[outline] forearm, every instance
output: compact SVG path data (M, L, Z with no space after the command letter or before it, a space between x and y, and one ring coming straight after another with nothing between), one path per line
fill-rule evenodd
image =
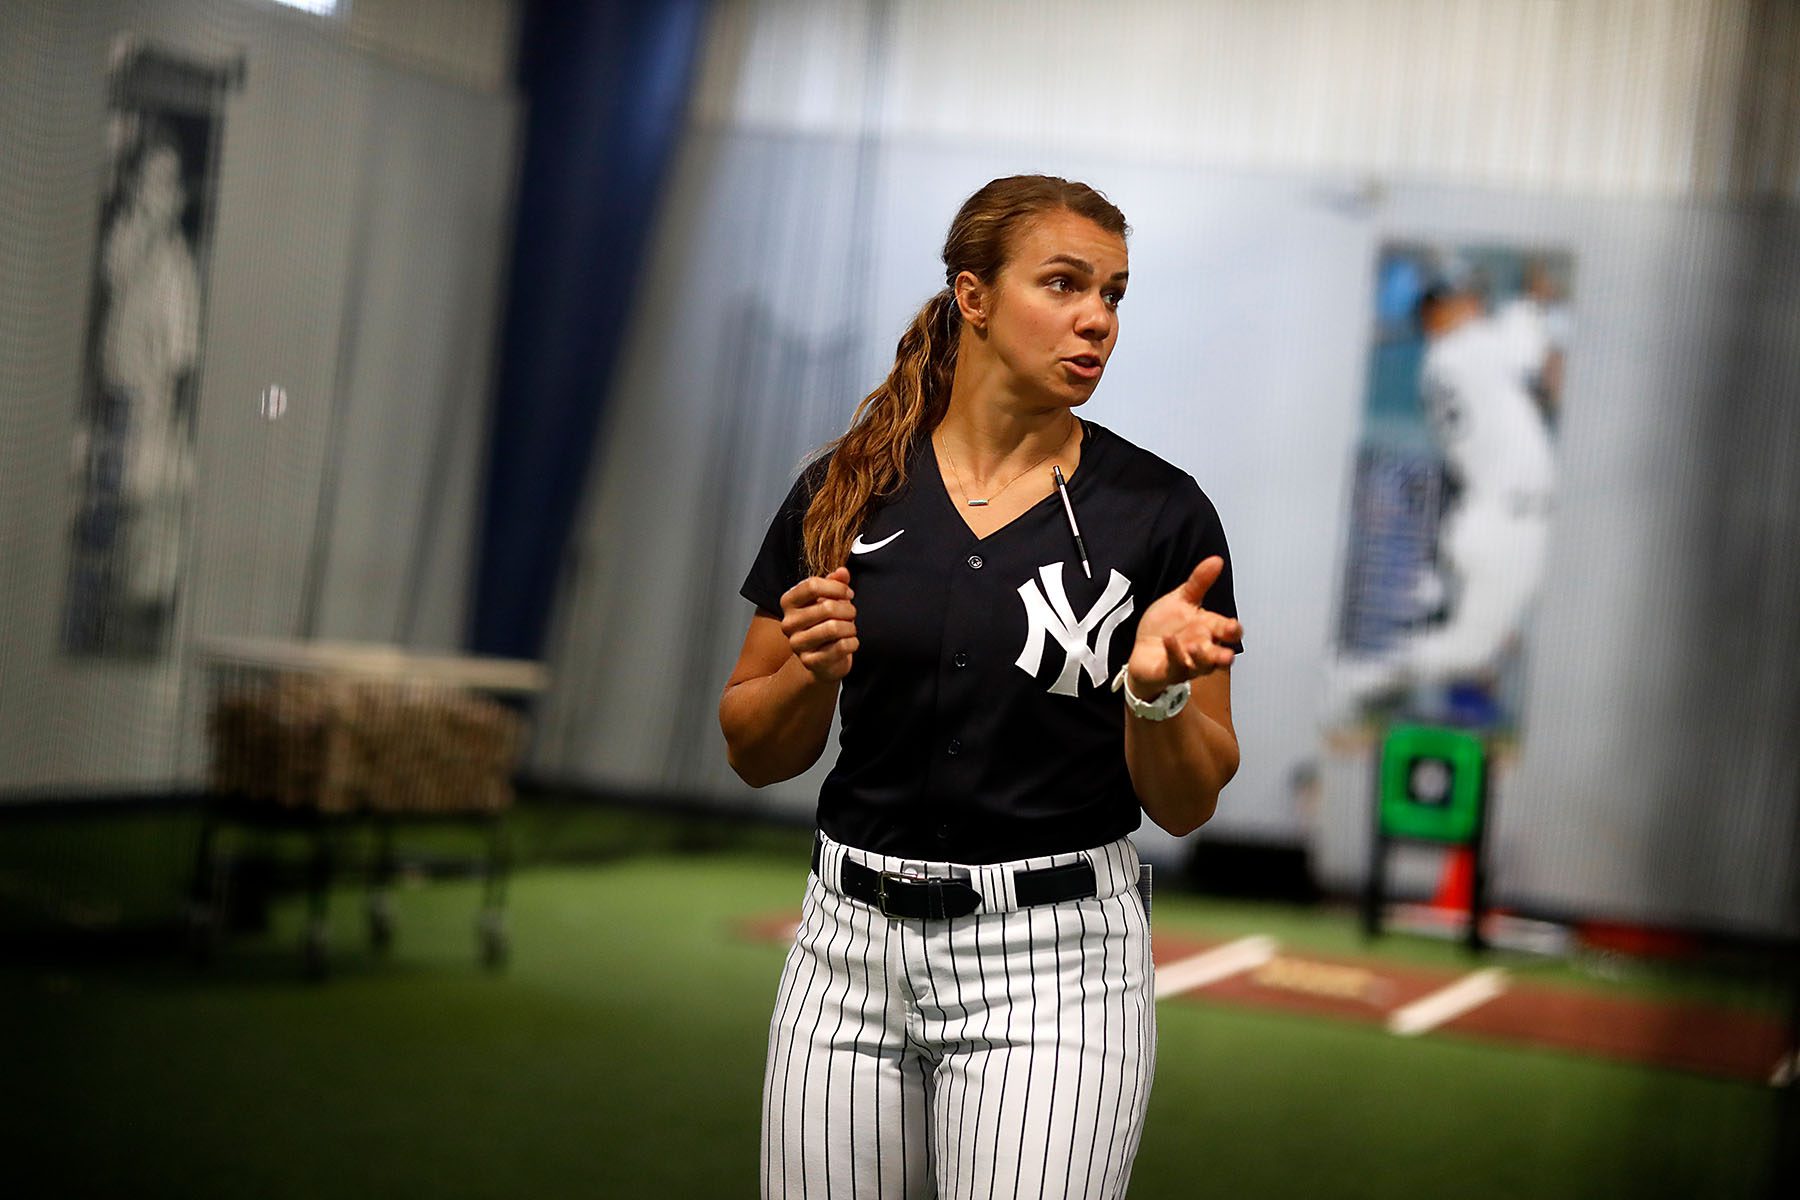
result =
M761 787L797 776L816 763L828 739L839 688L837 681L820 681L795 657L790 656L775 673L729 684L720 701L719 718L727 745L728 761L737 775L753 787Z
M1126 714L1125 751L1129 774L1145 811L1156 825L1179 837L1191 832L1213 817L1220 791L1236 772L1239 760L1237 741L1232 730L1191 703L1176 716L1164 721L1152 722Z

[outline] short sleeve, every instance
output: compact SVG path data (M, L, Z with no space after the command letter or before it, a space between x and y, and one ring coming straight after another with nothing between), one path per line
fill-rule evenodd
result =
M1151 597L1160 597L1179 585L1203 559L1216 555L1223 559L1223 569L1202 603L1206 610L1234 618L1238 617L1231 557L1222 524L1213 504L1192 478L1184 473L1172 488L1152 528L1150 553L1156 572ZM1231 648L1240 654L1244 650L1241 642Z
M780 597L807 575L804 550L803 523L813 495L823 478L825 464L822 459L803 470L780 505L766 532L760 548L740 589L740 594L764 612L780 614Z

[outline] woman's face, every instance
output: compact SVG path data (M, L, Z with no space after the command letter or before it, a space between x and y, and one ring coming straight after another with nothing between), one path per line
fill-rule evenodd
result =
M1126 288L1128 257L1124 240L1086 218L1064 209L1035 217L1020 230L985 306L985 330L988 349L1005 364L1023 391L1071 406L1086 402L1098 384L1119 332L1117 308Z

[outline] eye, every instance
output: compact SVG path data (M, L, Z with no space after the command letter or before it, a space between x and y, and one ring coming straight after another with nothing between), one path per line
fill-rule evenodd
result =
M1109 308L1117 310L1124 297L1123 290L1115 289L1106 291L1103 295Z
M1057 275L1050 278L1047 283L1053 290L1064 291L1073 290L1073 281L1067 275Z

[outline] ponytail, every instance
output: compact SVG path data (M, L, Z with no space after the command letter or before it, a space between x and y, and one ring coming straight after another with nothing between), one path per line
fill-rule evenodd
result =
M824 479L812 498L803 523L804 551L809 574L823 576L846 562L851 545L878 500L896 494L906 482L908 461L917 437L935 427L947 411L961 321L954 294L947 286L925 303L897 344L895 360L887 379L861 401L846 432L827 447L830 458Z

